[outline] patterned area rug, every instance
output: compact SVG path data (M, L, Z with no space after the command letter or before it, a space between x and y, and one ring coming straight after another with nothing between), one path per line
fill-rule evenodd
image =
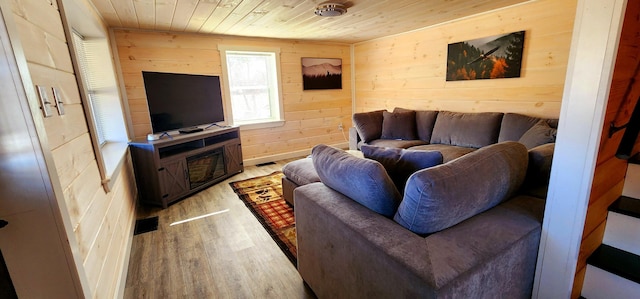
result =
M293 209L286 203L282 195L282 190L281 179L283 175L279 170L268 175L248 179L229 183L232 189L252 212L289 259L295 266L297 263L297 250L295 224Z

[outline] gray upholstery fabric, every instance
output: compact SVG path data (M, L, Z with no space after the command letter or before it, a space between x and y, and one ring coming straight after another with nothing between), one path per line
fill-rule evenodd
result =
M461 113L445 111L440 111L436 119L430 142L432 144L447 144L466 147L480 148L497 142L502 118L503 114L490 112L476 113Z
M443 160L441 152L435 151L409 150L397 148L384 148L367 145L362 145L361 150L365 158L376 160L383 165L399 192L403 193L406 182L410 175L419 170L441 164Z
M522 144L515 142L505 142L484 147L474 152L444 164L419 171L410 177L407 183L403 199L394 218L399 224L418 234L429 234L448 228L495 206L512 195L522 184L526 175L528 160L528 154L526 149Z
M291 205L292 207L294 204L294 190L300 185L298 185L290 180L285 176L281 179L282 185L282 189L283 197L287 203Z
M358 150L359 148L359 144L361 141L360 136L359 136L356 128L354 127L350 127L349 130L349 150Z
M382 165L378 162L373 160L358 158L339 149L324 145L317 145L312 150L312 158L314 166L322 182L329 187L347 196L357 202L378 213L387 217L392 217L396 210L400 201L401 196L391 179Z
M410 147L409 149L414 150L421 150L438 151L442 154L443 158L443 163L446 163L450 161L463 156L467 154L477 150L476 148L464 147L455 146L442 144L429 144L427 145L423 145Z
M416 134L416 115L415 111L391 112L383 111L383 117L381 139L389 139L412 140L417 139Z
M524 115L516 113L505 113L502 120L501 125L500 134L499 132L498 142L509 141L517 141L521 138L523 134L541 120L541 118Z
M355 126L360 137L366 142L377 139L381 137L382 130L383 110L379 110L377 111L358 113L353 114L352 118L354 126Z
M556 138L557 129L551 128L545 120L541 120L538 122L523 134L521 138L518 141L523 144L529 149L548 143L554 143Z
M431 139L433 128L439 111L421 110L415 110L416 126L416 131L418 139L423 140L421 141L429 142ZM410 109L396 107L393 112L411 111Z
M320 182L320 178L313 165L312 158L304 158L298 160L292 161L283 166L282 171L285 176L290 180L298 185L304 185L315 182Z
M546 198L551 169L555 143L547 143L531 149L528 151L529 161L526 178L521 191L525 194L542 198Z
M518 141L522 136L526 132L537 123L541 120L543 120L552 128L557 128L558 124L558 119L544 119L520 114L516 113L505 113L502 120L500 132L498 142L509 141Z
M545 204L543 200L526 197L517 197L448 229L423 238L408 231L392 221L376 214L320 183L314 183L295 189L295 210L298 251L298 271L319 298L530 298L540 235L540 212Z
M427 144L428 143L421 140L398 140L382 139L378 139L370 142L367 144L382 147L386 147L405 148L409 148L414 146ZM364 144L363 142L361 145Z

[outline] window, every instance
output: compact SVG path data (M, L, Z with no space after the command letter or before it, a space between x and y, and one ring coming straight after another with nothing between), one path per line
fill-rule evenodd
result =
M128 138L123 116L117 83L107 37L96 37L88 38L73 30L71 35L78 69L76 76L80 78L86 115L94 145L94 151L96 155L101 173L104 187L108 191L114 182L112 177L119 167L126 152Z
M226 118L234 125L257 127L262 127L282 125L282 107L279 62L279 49L247 49L219 46L223 70L227 75L222 77L225 87Z

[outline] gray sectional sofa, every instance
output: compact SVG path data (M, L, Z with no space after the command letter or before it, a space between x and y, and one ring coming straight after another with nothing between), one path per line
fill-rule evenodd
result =
M358 158L342 150L322 145L314 147L311 157L291 162L284 167L283 190L294 197L298 248L298 272L319 298L525 298L530 296L539 242L544 201L555 137L556 120L543 119L510 113L459 113L443 111L416 111L397 109L392 112L378 111L354 114L355 129L350 133L352 149L362 149L367 159ZM412 168L406 178L398 179L398 170Z

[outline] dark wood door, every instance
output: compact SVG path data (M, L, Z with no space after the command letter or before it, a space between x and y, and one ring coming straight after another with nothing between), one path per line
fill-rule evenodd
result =
M186 159L177 159L175 160L163 162L159 171L159 175L161 186L160 185L161 190L163 207L166 207L168 201L170 201L184 194L189 190L189 186L187 176Z
M243 166L242 149L240 143L235 143L226 145L224 150L225 158L227 165L227 174L233 174L238 173L243 171Z

